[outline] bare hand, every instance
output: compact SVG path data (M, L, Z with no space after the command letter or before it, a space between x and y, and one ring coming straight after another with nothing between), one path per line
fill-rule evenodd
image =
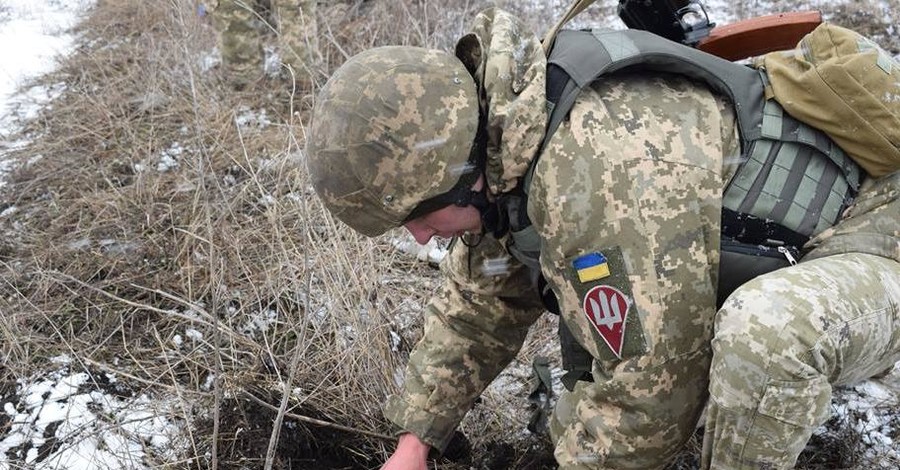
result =
M422 441L412 433L407 433L400 436L396 450L380 469L383 470L427 470L427 457L430 450L430 446Z

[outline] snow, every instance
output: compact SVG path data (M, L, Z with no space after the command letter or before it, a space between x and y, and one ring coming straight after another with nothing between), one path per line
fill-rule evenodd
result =
M0 420L8 420L8 427L0 437L0 470L10 470L25 465L36 470L49 469L88 470L131 468L135 469L150 468L145 461L150 454L175 457L176 441L181 432L178 424L168 419L167 403L175 402L144 394L134 395L117 384L116 376L79 369L67 355L50 359L55 368L18 381L14 396L4 398ZM81 14L93 5L94 0L39 1L29 0L2 0L0 14L0 72L0 186L5 172L4 157L9 151L28 144L26 140L10 141L7 136L19 130L18 124L32 118L65 90L65 84L28 87L29 81L54 70L56 58L71 52L77 38L67 31L76 24ZM0 212L0 218L16 213L15 205ZM103 240L107 249L120 246L119 242ZM81 240L87 247L91 240Z
M856 431L860 433L863 441L868 447L869 457L879 456L889 456L896 462L900 457L900 449L894 447L894 435L900 422L895 412L900 404L900 397L897 390L890 387L887 383L876 380L869 380L855 385L842 391L833 404L834 408L833 413L835 418L843 423L850 423ZM823 433L824 429L819 429L817 433Z
M9 420L9 428L0 441L0 470L10 470L23 463L36 470L47 469L89 470L129 468L134 469L150 468L145 461L149 455L174 457L178 437L181 433L180 425L167 417L171 414L166 400L154 399L144 394L134 396L127 388L119 386L115 375L78 371L73 362L49 373L18 381L14 397L2 404L3 411Z
M2 175L6 170L3 157L9 150L28 144L25 142L11 142L2 137L17 130L16 123L19 119L27 119L65 90L64 84L59 84L49 87L34 87L17 94L21 87L27 86L29 80L51 71L55 66L55 58L69 52L74 45L75 37L66 31L77 23L79 14L92 5L94 0L44 1L25 0L3 0L4 11L0 11L0 44L6 45L0 48L0 100L0 184L2 184ZM9 45L26 45L28 47L9 47Z

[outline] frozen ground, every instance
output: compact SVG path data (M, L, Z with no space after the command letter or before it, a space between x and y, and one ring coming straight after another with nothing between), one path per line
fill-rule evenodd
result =
M54 369L36 372L34 376L19 381L0 401L0 470L24 468L43 469L138 469L152 466L151 456L171 456L177 447L170 438L179 434L177 423L168 419L167 401L134 392L112 375L90 371L68 357L53 359ZM77 39L68 32L76 23L83 12L93 4L93 0L2 0L0 4L0 93L0 185L4 169L4 155L10 150L29 143L25 141L10 141L7 135L18 130L18 124L32 118L38 110L64 91L64 85L29 87L29 80L53 70L56 58L68 53Z

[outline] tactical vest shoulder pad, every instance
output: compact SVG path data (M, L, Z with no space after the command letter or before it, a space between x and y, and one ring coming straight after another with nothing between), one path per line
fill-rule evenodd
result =
M764 89L759 71L674 42L642 30L565 30L560 32L554 46L548 57L548 106L550 110L550 119L545 139L545 145L573 105L578 95L583 88L602 76L627 69L631 71L647 70L680 74L701 81L718 93L727 96L735 106L743 144L760 137Z

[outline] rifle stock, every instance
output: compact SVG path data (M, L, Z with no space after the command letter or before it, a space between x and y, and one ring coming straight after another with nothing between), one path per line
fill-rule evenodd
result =
M774 51L792 49L804 35L810 32L822 22L821 12L816 11L784 13L753 18L726 25L713 28L708 36L699 42L698 49L731 61L740 60Z

